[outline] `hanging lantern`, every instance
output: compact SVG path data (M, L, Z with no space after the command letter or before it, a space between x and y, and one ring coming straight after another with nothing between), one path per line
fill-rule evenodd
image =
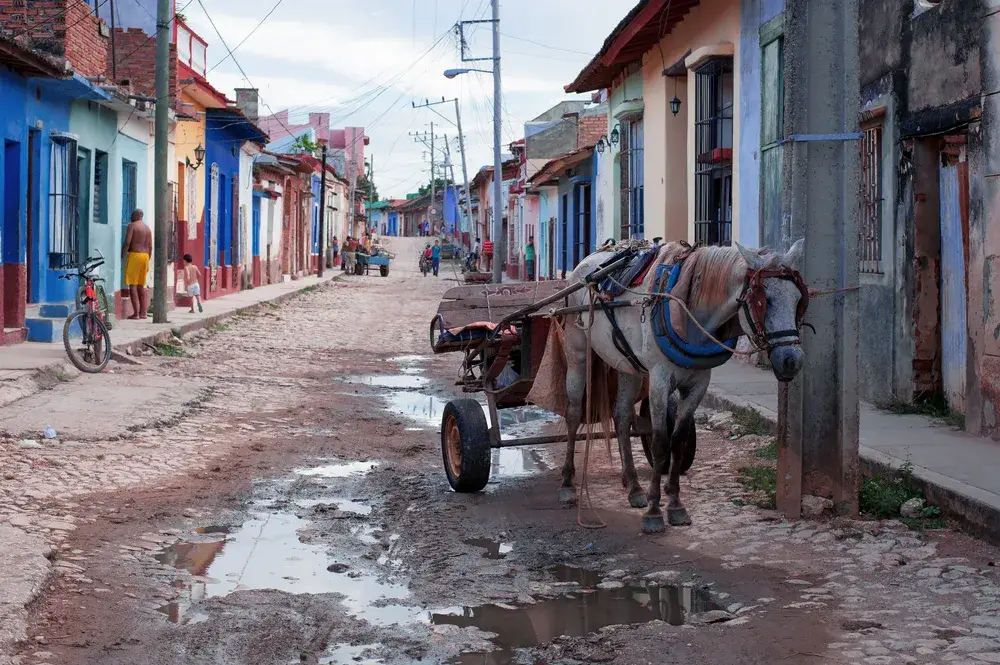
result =
M617 124L613 129L610 136L610 140L613 145L617 146L619 142L620 136L619 126Z
M677 115L680 109L681 105L681 100L675 96L669 103L672 114L675 116Z

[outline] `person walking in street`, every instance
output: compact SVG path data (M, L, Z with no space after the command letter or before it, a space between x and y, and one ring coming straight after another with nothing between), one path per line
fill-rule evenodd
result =
M477 237L473 246L472 250L473 256L472 260L472 264L477 272L480 270L480 259L482 251L481 240Z
M528 242L525 247L525 255L526 277L528 281L534 281L535 277L535 248L533 236L529 236Z
M440 260L441 252L441 248L440 241L435 240L434 244L432 248L432 263L433 273L436 278L439 274Z
M199 313L203 313L203 307L200 298L200 286L201 272L198 267L193 264L193 258L191 254L186 254L182 257L184 262L183 275L187 295L192 299L191 308L188 313L195 313L195 307L196 305Z
M347 236L341 245L340 252L341 250L341 270L346 272L347 268L347 255L349 248L349 236Z
M152 231L143 220L144 214L141 209L135 209L131 215L131 221L126 231L122 249L122 262L124 266L125 278L125 283L129 290L132 313L128 318L134 320L144 320L147 316L149 296L146 286L147 277L152 249Z
M358 242L351 236L347 236L346 245L346 249L343 251L347 275L355 273L356 257L356 253L358 246Z
M482 251L485 262L485 268L486 272L490 272L492 270L492 266L494 247L493 241L488 237L483 243Z
M329 267L332 268L336 267L337 265L340 248L338 239L335 234L332 239L331 245L332 251L332 258L331 263Z

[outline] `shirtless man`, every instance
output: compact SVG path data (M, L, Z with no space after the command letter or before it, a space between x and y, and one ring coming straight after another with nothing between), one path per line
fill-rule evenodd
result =
M125 274L125 283L128 287L133 314L127 318L135 320L146 320L149 296L146 287L146 281L152 247L152 232L143 220L144 212L136 208L131 215L131 222L127 228L122 249L122 262Z

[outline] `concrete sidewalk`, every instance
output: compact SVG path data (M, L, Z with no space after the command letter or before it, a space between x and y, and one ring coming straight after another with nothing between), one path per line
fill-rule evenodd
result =
M302 290L328 281L342 274L338 269L327 270L323 280L313 276L260 287L203 302L204 312L192 314L185 308L178 308L169 312L169 323L153 325L151 317L144 321L118 320L109 334L116 351L141 350L144 344L152 344L159 339L169 336L174 329L186 333L210 326L219 321L265 302L278 302L294 295ZM77 372L70 364L61 340L56 343L26 342L0 348L0 407L29 395L57 379L51 378L62 372Z
M896 415L878 410L862 402L860 418L860 452L865 470L890 468L897 469L905 463L912 464L914 475L923 485L929 501L965 523L972 531L995 542L1000 541L1000 442L972 436L926 417L913 415ZM706 404L717 408L748 407L760 412L774 427L777 419L777 383L771 373L733 360L714 371Z

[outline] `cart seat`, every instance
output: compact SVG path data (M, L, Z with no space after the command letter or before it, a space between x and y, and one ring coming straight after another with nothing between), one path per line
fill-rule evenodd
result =
M496 330L496 324L486 321L480 321L469 323L463 326L446 328L443 316L439 313L431 325L439 330L436 338L432 329L432 346L434 353L443 353L463 350L482 342ZM517 343L519 335L515 327L508 325L498 338L502 340Z

